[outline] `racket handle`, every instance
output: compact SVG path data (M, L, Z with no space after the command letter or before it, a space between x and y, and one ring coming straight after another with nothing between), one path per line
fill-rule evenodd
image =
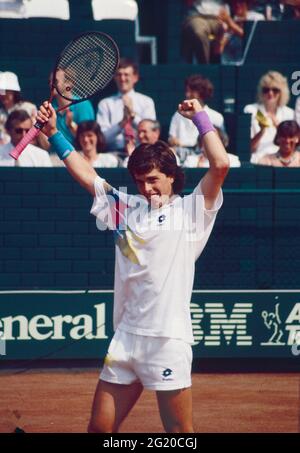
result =
M40 131L43 126L43 123L37 122L36 122L21 140L13 150L9 153L11 157L13 157L16 161L20 155L29 143L38 135Z

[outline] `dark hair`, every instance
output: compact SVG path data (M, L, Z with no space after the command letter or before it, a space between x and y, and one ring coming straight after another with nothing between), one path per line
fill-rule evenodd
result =
M184 184L184 173L181 167L177 165L176 157L174 151L164 141L159 140L154 144L141 144L135 149L129 158L128 165L128 169L133 179L135 180L135 175L139 175L146 174L155 169L163 173L167 176L174 177L173 190L175 194L182 192Z
M274 139L274 143L278 146L279 146L278 139L281 137L292 137L296 136L300 139L300 129L296 121L292 120L287 120L289 121L284 121L279 124L278 126L276 135Z
M96 121L90 120L88 121L84 121L78 124L75 141L75 148L78 150L82 149L81 148L80 141L79 139L81 134L87 132L93 132L96 134L97 138L97 145L96 143L97 152L100 153L104 151L105 147L105 139L103 134L99 125Z
M118 69L123 69L128 67L132 67L133 69L134 74L139 74L139 68L137 63L133 60L129 58L121 58L119 64Z
M15 110L9 114L5 124L5 128L9 131L13 127L13 123L17 121L19 122L23 122L31 118L27 112L28 111L23 110L19 109L21 110Z
M204 102L212 97L214 93L214 88L212 83L207 79L200 75L191 75L185 79L185 88L189 88L194 91L195 91L199 94L199 98L204 101Z

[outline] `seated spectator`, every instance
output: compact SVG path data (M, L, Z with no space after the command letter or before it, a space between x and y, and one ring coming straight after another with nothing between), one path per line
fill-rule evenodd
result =
M10 142L4 145L0 146L0 166L40 167L52 167L51 161L48 153L44 150L31 144L28 145L20 156L16 162L9 154L33 125L32 119L26 111L22 110L14 110L8 117L5 126L10 136Z
M244 113L249 113L252 115L251 122L251 163L257 163L263 156L277 152L278 148L274 143L274 139L276 134L278 125L284 120L294 120L294 110L286 106L289 101L289 90L286 78L278 72L274 71L268 71L259 81L257 93L257 103L252 104L245 106Z
M194 0L192 7L188 11L187 16L183 22L182 29L181 51L184 58L188 63L192 63L194 56L198 63L204 64L220 62L220 57L224 47L224 34L227 30L236 33L242 33L241 29L231 17L230 12L229 5L221 0Z
M153 144L159 139L161 131L160 123L156 120L148 119L144 119L140 121L137 127L137 137L131 139L126 145L126 150L129 157L137 146L142 143L146 143Z
M76 138L75 143L75 148L81 151L83 156L92 166L96 168L101 167L118 167L118 161L117 157L110 153L105 153L105 141L104 136L99 126L96 121L86 121L82 122L78 125Z
M98 108L97 121L101 128L104 134L108 151L117 151L120 157L124 159L127 155L126 150L126 144L136 138L137 126L141 120L146 118L156 120L156 114L153 100L149 97L135 91L134 88L139 79L139 72L137 64L131 60L123 58L120 61L119 67L115 76L115 81L118 89L118 93L100 101Z
M15 110L25 110L34 121L37 113L37 109L35 105L30 102L22 100L21 90L18 78L16 74L12 72L7 71L5 72L0 72L0 145L8 143L10 141L10 137L5 128L5 123L10 113Z
M274 142L279 148L279 149L276 153L262 157L257 163L261 165L265 165L277 167L300 167L300 152L296 150L300 140L300 128L295 121L283 121L278 127Z
M126 148L128 156L124 159L123 166L127 168L128 159L134 150L137 145L144 144L154 144L160 139L161 128L160 124L157 120L145 119L141 120L137 127L137 140L132 140L128 143Z
M225 34L223 42L222 63L227 63L238 62L242 60L243 54L244 25L246 21L258 21L265 20L265 16L252 9L254 0L229 0L232 13L233 19L236 25L236 28L230 28Z
M198 136L197 145L197 154L187 156L186 160L183 164L183 167L188 168L196 168L194 167L203 168L209 168L209 162L207 158L203 144L200 136ZM227 153L229 159L229 163L231 168L236 167L240 167L241 165L239 157L231 153ZM223 134L221 130L216 128L216 130L224 146L226 145L227 141L227 136Z
M156 120L145 119L141 121L138 125L137 132L137 140L131 141L127 147L128 156L124 159L123 166L127 167L129 157L137 146L141 144L155 144L160 138L161 128L160 123ZM176 156L177 164L180 165L180 161L174 149L170 147Z
M62 112L57 112L57 127L60 132L65 136L70 143L75 144L75 139L78 125L84 121L91 121L95 120L95 114L92 103L88 100L72 105L66 109L61 111ZM54 95L52 102L52 106L56 109L64 107L71 103L70 101L63 98L57 92L54 87L53 91ZM52 74L50 74L49 82L52 87Z
M169 131L169 144L176 149L175 150L180 160L182 165L188 156L196 153L198 135L198 131L194 124L186 118L181 115L177 112L175 112L171 120ZM190 75L185 81L185 99L198 99L201 104L208 115L213 125L217 128L221 130L224 135L226 135L223 115L207 106L207 101L213 97L214 89L212 83L201 75Z

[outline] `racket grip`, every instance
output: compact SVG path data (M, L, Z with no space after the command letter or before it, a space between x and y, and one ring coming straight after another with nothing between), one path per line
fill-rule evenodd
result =
M16 161L20 155L26 147L39 133L44 124L38 122L33 126L31 128L21 140L13 150L9 153L11 157L13 157Z

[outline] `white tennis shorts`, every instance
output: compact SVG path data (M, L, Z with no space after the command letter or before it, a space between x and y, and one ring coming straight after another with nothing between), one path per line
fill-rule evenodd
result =
M111 383L128 385L140 381L146 389L161 391L162 390L172 390L191 387L191 379L192 350L191 346L182 340L159 337L151 337L132 334L118 329L115 334L110 344L107 355L105 359L103 369L100 375L100 379Z

